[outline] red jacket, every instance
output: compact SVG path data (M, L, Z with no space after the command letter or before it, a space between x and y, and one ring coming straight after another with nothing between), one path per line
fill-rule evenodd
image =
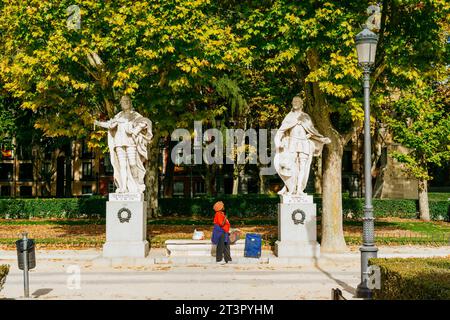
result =
M215 214L214 220L214 224L216 224L220 226L225 232L229 233L230 228L230 224L223 211L217 211Z

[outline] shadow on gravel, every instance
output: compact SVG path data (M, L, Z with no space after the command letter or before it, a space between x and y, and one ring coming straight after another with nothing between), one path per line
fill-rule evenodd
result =
M43 289L39 289L32 293L32 295L34 298L38 298L42 296L46 295L52 291L54 289L46 288L41 288Z
M318 263L316 261L315 266L315 267L329 278L334 281L340 286L347 292L351 294L354 297L356 294L356 289L344 282L338 279L334 278L331 274L319 267Z

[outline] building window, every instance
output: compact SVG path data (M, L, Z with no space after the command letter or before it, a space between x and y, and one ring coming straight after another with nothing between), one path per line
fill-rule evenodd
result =
M113 168L110 159L110 154L108 153L106 153L104 159L104 169L105 175L113 175Z
M0 187L0 196L4 196L7 197L11 196L11 186L10 186L5 185Z
M115 191L115 185L113 181L110 181L108 184L108 193L114 193Z
M248 189L248 193L252 193L255 194L259 193L259 189L258 184L256 180L252 178L249 178L247 187ZM310 178L312 178L311 175Z
M52 172L51 171L52 166L50 162L46 162L42 164L42 173L47 176L48 175Z
M82 186L82 195L92 195L92 186L90 185L86 185Z
M194 190L195 194L204 194L205 192L205 182L203 181L196 181L194 186Z
M21 163L19 166L19 180L22 181L32 181L33 179L33 165L30 163Z
M21 160L32 160L32 149L31 145L26 145L28 146L19 146L18 149L18 159Z
M177 196L183 196L184 194L184 182L182 181L176 181L178 182L174 182L173 189L173 195Z
M92 159L93 157L93 155L92 148L89 148L87 143L84 139L82 142L81 158L82 157L84 159Z
M82 175L83 179L87 179L92 178L92 163L88 162L83 162L82 165Z
M352 155L351 150L344 150L342 163L343 171L346 172L351 172L353 171L352 160Z
M0 180L7 181L12 181L13 179L13 164L9 163L0 163Z
M30 186L20 186L20 196L23 197L31 197L32 195L32 187Z
M52 152L49 147L46 147L44 151L44 159L47 160L51 160L52 158Z

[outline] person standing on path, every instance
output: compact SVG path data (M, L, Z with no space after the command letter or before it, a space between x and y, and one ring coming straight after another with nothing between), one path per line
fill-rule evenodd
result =
M221 201L219 201L214 204L213 208L215 212L214 221L214 227L212 235L212 242L217 245L216 250L216 262L220 264L224 264L232 261L230 253L230 237L229 239L230 224L226 216L224 203Z

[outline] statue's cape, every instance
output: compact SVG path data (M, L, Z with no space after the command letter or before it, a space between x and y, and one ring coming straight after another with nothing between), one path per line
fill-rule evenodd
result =
M140 123L144 123L147 125L140 134L136 136L131 136L135 143L138 155L136 158L136 163L138 170L138 178L136 182L135 179L129 179L130 183L128 184L129 192L143 192L145 189L144 179L145 175L145 171L144 162L148 159L147 150L147 145L152 137L152 122L135 111L132 111L132 117L131 121L134 127ZM111 163L113 167L115 184L120 188L123 188L124 183L121 179L120 174L119 160L115 151L114 138L115 130L108 130L108 143L110 154ZM131 170L128 164L127 167L127 176L132 178ZM113 119L117 119L121 117L124 111L120 111Z
M310 117L307 113L291 111L287 114L282 123L276 134L279 137L280 141L284 139L289 139L289 136L284 136L286 131L290 130L293 127L298 124L298 119L301 115L304 120L302 125L307 133L312 135L309 139L314 143L314 156L317 156L321 154L324 144L329 143L329 139L320 134L314 126ZM286 141L287 144L290 141Z

